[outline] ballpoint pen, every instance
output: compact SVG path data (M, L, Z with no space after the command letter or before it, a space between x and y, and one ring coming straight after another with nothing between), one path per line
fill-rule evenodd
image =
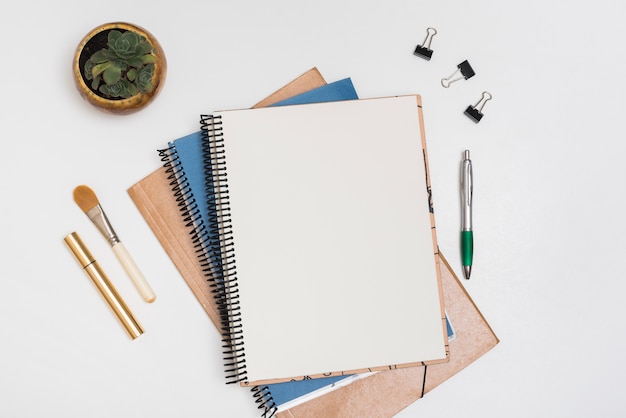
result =
M461 171L461 190L462 212L461 243L461 255L465 278L469 279L471 274L473 253L472 209L473 180L472 165L470 158L470 154L469 150L465 150Z

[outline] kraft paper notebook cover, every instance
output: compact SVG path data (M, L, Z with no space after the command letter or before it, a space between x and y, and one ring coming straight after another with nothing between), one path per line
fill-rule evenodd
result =
M251 108L258 108L270 106L282 101L322 86L327 83L317 68L314 67L297 78L287 84L257 103Z
M215 272L216 290L224 290L220 300L223 316L227 380L246 386L408 367L447 361L447 333L438 266L436 231L430 191L427 154L419 95L401 96L216 112L202 119L202 130L208 144L204 157L211 162L207 188L214 190L217 233L209 238L210 260L222 260ZM381 298L381 285L392 294Z
M325 416L350 416L350 411L354 409L356 416L363 415L363 411L372 410L378 402L371 394L375 393L382 396L389 413L381 416L391 416L443 381L452 376L492 348L498 341L487 323L460 284L456 281L447 286L453 273L448 264L444 263L442 267L445 300L448 307L457 307L451 312L452 318L463 319L454 326L458 336L451 344L451 363L428 366L428 377L420 372L419 382L423 381L425 391L404 391L405 395L402 399L390 396L396 393L399 386L415 384L415 376L394 372L385 372L393 376L389 382L370 379L366 380L367 388L359 386L358 391L349 387L341 389L341 397L325 395L316 400L310 400L304 404L280 413L280 416L291 417L319 416L318 411L326 411ZM135 204L190 288L213 322L219 329L219 317L212 294L201 269L198 265L194 247L189 238L188 230L183 223L177 206L171 195L171 189L164 169L160 168L131 187L128 192ZM300 78L308 83L299 83L304 89L318 87L325 83L320 74L315 69L308 72ZM259 104L268 104L301 92L296 90L283 88L271 96L274 100L267 100ZM361 412L354 406L363 406ZM274 412L270 407L265 413ZM351 400L350 404L345 402L346 398Z

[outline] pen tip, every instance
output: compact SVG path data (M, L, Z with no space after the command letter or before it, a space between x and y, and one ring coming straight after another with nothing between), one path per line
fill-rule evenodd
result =
M465 150L464 153L464 159L470 159L470 152L469 150Z
M465 278L469 280L470 278L471 270L471 266L463 266L464 268L464 274Z

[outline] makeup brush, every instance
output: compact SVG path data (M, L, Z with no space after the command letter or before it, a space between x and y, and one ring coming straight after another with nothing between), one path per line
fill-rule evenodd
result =
M101 206L96 195L90 188L85 185L80 185L74 189L73 195L74 199L77 204L95 225L112 247L114 253L122 265L137 289L146 302L152 303L156 297L150 286L139 269L123 244L119 239Z

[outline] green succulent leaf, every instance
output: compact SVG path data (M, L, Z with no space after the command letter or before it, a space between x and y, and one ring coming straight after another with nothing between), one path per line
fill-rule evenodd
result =
M92 67L92 77L97 77L109 68L113 66L114 65L110 62L104 62L106 63L99 64Z
M142 66L144 64L141 58L139 57L135 57L127 60L127 62L129 66L137 68Z
M139 91L138 87L134 84L130 84L128 88L129 97L131 97L139 93Z
M95 66L94 62L90 59L88 60L87 60L84 66L84 76L87 80L91 80L94 78L93 75L93 67Z
M92 82L91 84L91 88L94 90L98 90L98 88L100 84L101 80L101 76L96 76L98 77L94 77Z
M111 30L108 35L108 43L109 47L117 41L123 34L121 31L115 30Z
M121 79L119 82L112 84L104 84L100 86L99 91L105 95L112 98L122 97L125 95L123 82L122 84Z
M124 33L112 43L109 43L109 47L114 54L120 58L126 60L138 56L137 50L137 46L139 43L139 37L136 33L129 31Z
M127 72L126 76L129 81L133 82L135 79L137 74L137 70L135 68L132 68Z
M126 61L118 59L112 62L114 63L112 64L119 68L120 68L121 71L125 71L128 69L128 65Z
M119 79L116 83L108 85L109 84L104 84L99 87L99 91L106 97L113 98L129 98L135 95L139 92L138 88L127 80L123 79Z
M103 54L107 57L109 61L113 61L119 58L112 52L108 49L104 49L106 50L103 50Z
M102 74L104 82L109 85L112 84L117 83L121 78L121 76L122 72L120 68L114 65L106 69Z
M131 97L136 94L137 94L137 90L134 84L129 82L128 80L123 79L119 81L121 82L123 86L123 93L122 97L127 98Z
M137 76L137 80L136 82L137 86L141 92L146 93L152 91L154 87L152 83L152 79L154 74L155 68L155 64L149 64L144 67L138 70Z
M98 89L101 94L105 97L110 98L114 98L119 97L119 92L115 90L114 89L116 85L109 85L103 84Z
M90 60L97 64L103 63L109 60L110 58L107 50L105 48L94 53L90 58Z
M154 55L150 54L146 54L141 57L142 62L145 64L154 63L156 62L156 58Z
M152 45L149 44L145 39L137 45L136 50L138 56L139 56L150 53L153 50Z

